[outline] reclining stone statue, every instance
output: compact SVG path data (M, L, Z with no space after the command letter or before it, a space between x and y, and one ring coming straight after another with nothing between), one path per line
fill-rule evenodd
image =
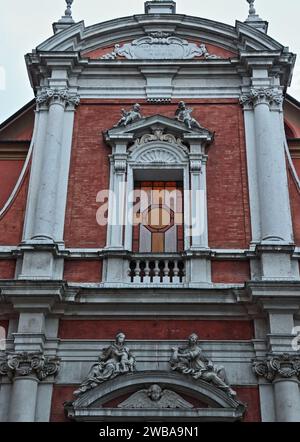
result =
M217 387L225 391L230 397L236 397L236 393L229 385L224 367L214 365L204 354L201 348L198 344L198 336L193 333L188 339L188 345L181 348L172 348L173 353L170 362L172 370L180 372L186 375L191 375L195 380L202 379L202 380L213 384Z

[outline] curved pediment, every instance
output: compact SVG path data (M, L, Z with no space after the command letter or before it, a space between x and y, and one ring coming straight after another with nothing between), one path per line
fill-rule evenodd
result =
M106 48L111 45L144 37L148 34L147 29L149 26L149 32L169 32L180 38L184 38L196 40L202 43L209 44L225 49L236 54L241 50L283 50L284 46L265 34L244 23L237 22L235 27L222 23L202 18L177 14L165 14L160 16L156 15L141 14L130 17L120 18L86 27L82 21L56 34L37 47L38 51L79 51L85 53L101 48Z
M203 421L236 421L242 419L245 410L245 406L214 386L201 380L188 379L176 373L162 372L139 372L118 377L102 384L84 394L74 401L65 405L68 417L77 420L89 421L114 420L118 418L132 420L132 416L145 421L154 418L169 420L177 419ZM145 398L145 392L155 385L161 389L162 396L155 405ZM171 396L174 402L174 406L170 402Z

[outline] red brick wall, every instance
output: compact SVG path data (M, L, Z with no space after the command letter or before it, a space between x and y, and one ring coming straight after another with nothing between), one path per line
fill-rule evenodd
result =
M69 385L67 386L55 385L53 389L52 400L50 420L52 422L71 422L65 417L64 408L64 403L74 400L73 393L76 389L78 385Z
M292 177L291 173L290 171L288 175L289 179L289 190L291 203L292 217L293 222L294 238L295 242L297 246L300 246L300 194L297 189L296 185Z
M23 160L0 160L0 210L1 210L11 194L16 184L23 166L24 162Z
M70 422L65 416L63 404L74 399L73 394L78 385L55 385L53 391L51 413L50 422ZM237 392L238 399L247 404L248 407L244 418L244 422L260 422L261 420L260 408L259 391L258 387L234 387ZM113 407L122 400L125 400L128 395L125 395L120 398L105 405ZM202 404L198 404L193 401L192 402L195 406L199 406ZM185 400L191 400L187 396Z
M232 387L236 390L238 399L242 402L247 405L247 410L243 422L261 422L260 402L259 391L259 386L254 386L248 387L240 386L238 387Z
M7 333L9 325L9 321L7 320L0 320L0 327L3 327L6 331Z
M208 173L208 205L209 227L209 243L211 247L232 248L243 248L248 247L250 240L250 219L246 167L246 161L244 128L242 110L237 100L215 100L197 100L187 103L194 108L194 115L203 125L216 133L215 140L209 150ZM98 225L96 221L96 214L100 204L95 202L98 191L109 188L109 162L108 157L110 150L103 141L101 133L110 128L119 120L121 107L130 107L132 103L125 101L112 101L83 100L76 114L68 197L65 232L65 240L68 247L104 247L106 242L106 228ZM158 113L173 118L178 102L168 105L153 105L146 103L142 103L142 112L146 117Z
M231 320L226 321L224 320L217 321L213 320L122 320L114 319L112 320L60 320L58 337L61 339L106 339L110 340L114 338L117 332L122 331L126 334L127 339L180 340L184 340L193 332L198 333L200 340L250 340L254 338L253 321Z
M101 282L102 278L102 261L96 261L88 260L86 261L65 261L64 266L64 280L72 282Z
M0 279L14 279L16 263L15 260L0 260Z
M27 175L24 181L19 190L19 192L11 206L8 210L3 216L0 220L0 244L5 245L18 245L21 241L22 237L23 227L26 205L28 186L29 180L29 176Z
M212 281L215 283L244 283L250 279L250 265L248 261L212 261Z

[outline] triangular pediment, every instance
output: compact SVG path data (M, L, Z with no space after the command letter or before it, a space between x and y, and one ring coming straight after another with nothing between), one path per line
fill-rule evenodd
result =
M122 139L133 140L149 133L152 133L157 130L161 130L165 133L169 133L182 139L195 139L211 141L213 137L213 133L205 128L201 129L195 128L190 129L183 123L173 118L171 118L158 114L142 118L135 122L124 126L113 127L104 134L105 139L108 143Z

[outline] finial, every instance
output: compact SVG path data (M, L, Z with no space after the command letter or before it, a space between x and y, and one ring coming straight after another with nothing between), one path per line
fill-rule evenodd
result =
M259 30L264 33L267 33L268 27L268 23L260 18L260 16L256 13L255 4L255 0L247 0L247 1L249 5L249 13L248 17L245 22L246 23L251 26Z
M65 12L65 16L72 17L72 12L71 7L73 3L74 0L66 0L67 8Z
M75 23L72 17L72 11L71 7L73 3L74 0L65 0L67 5L67 10L66 8L65 13L58 22L54 23L53 26L54 33L57 33L71 26Z
M255 1L256 0L247 0L247 1L249 4L249 16L257 15L256 14L256 10L254 5Z

